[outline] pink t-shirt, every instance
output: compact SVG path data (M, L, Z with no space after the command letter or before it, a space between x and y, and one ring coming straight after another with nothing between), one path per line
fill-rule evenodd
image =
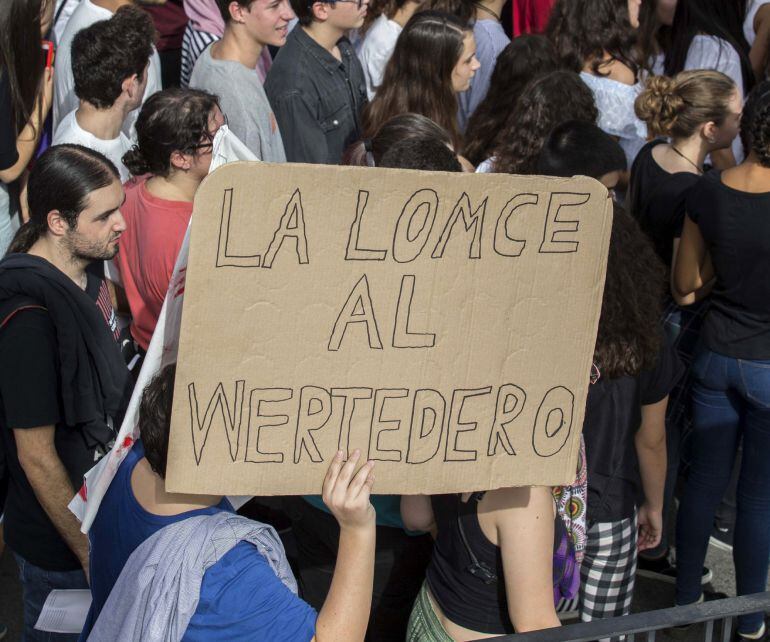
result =
M143 177L134 182L130 181L125 184L126 200L121 210L126 222L126 230L121 236L116 261L132 313L131 333L134 339L143 349L147 349L158 319L178 255L193 209L192 203L161 199L149 193L145 185L147 177Z

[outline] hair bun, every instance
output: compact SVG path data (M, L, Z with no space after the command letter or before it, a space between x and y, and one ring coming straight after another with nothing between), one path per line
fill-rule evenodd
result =
M138 145L134 145L122 158L122 162L129 171L132 176L137 177L151 172L151 167L140 151Z
M678 93L677 89L678 85L674 79L664 76L651 76L647 82L645 88L635 101L635 111L637 116L647 124L651 134L658 136L662 135L669 136L682 110L685 106L685 102Z

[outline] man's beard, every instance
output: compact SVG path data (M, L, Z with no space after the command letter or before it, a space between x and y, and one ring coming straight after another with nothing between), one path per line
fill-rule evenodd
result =
M65 245L68 249L73 259L89 261L104 260L110 260L118 253L118 246L110 247L110 245L117 237L113 235L109 241L105 242L84 240L78 232L74 231L70 231L65 238Z

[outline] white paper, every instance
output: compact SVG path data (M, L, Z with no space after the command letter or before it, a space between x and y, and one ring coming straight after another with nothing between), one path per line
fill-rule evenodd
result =
M35 626L36 630L58 633L80 634L83 629L92 600L90 589L70 589L68 590L52 590L48 596Z

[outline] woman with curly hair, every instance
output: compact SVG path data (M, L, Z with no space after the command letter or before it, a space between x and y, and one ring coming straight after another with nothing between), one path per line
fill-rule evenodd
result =
M711 305L702 325L701 342L693 363L693 429L690 441L690 469L679 509L677 525L677 604L692 604L702 599L700 576L716 509L730 480L736 451L742 439L743 453L739 474L733 555L738 596L766 591L770 550L770 343L770 218L770 82L763 82L752 92L744 110L741 124L749 157L737 167L704 175L690 193L675 269L674 282L680 296L688 296L712 282ZM763 613L753 613L738 618L738 633L741 640L766 639Z
M497 142L493 149L493 155L478 166L477 172L487 172L521 174L536 174L537 159L546 138L554 127L568 120L578 120L595 123L598 116L593 94L574 72L566 71L555 71L531 81L524 89L520 98L496 138Z
M467 25L453 15L437 11L423 11L412 17L399 37L392 56L386 66L382 83L373 101L364 108L362 118L365 138L372 138L383 124L396 115L411 112L426 116L449 132L455 147L459 149L461 141L457 120L457 94L468 89L479 64L475 56L475 43L473 33Z
M463 154L473 165L477 165L489 157L503 127L525 86L534 78L557 69L559 65L552 44L542 35L523 35L514 39L499 55L491 77L488 93L473 113L467 125Z
M646 140L647 134L645 125L634 114L634 102L642 87L638 81L639 66L635 57L636 31L639 26L639 15L641 0L557 0L548 27L548 35L565 67L580 73L581 78L594 93L599 114L598 125L606 132L617 137L626 155L629 167Z
M648 240L627 212L615 206L602 307L593 362L593 384L589 387L583 431L588 469L587 541L582 566L578 610L583 621L628 615L633 597L637 552L656 546L660 540L666 465L665 415L668 396L678 378L681 366L675 353L664 340L660 320L661 302L665 281L663 268ZM617 142L593 124L568 122L555 129L545 145L538 165L540 172L555 176L571 176L581 169L598 180L625 169L625 158Z

